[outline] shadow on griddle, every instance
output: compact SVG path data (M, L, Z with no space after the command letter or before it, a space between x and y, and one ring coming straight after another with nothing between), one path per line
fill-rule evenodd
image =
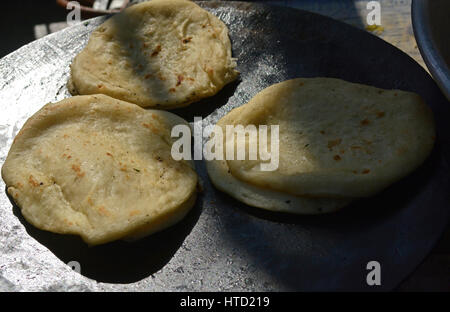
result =
M193 103L186 107L171 110L169 111L178 115L189 122L193 122L195 117L200 117L204 118L211 114L215 110L220 107L224 106L228 101L230 97L234 95L235 91L240 83L241 81L239 77L238 79L232 82L227 85L215 95L211 97L203 99L197 102Z
M216 109L221 106L227 103L229 97L233 95L240 81L239 77L237 80L228 84L214 96L193 103L186 107L176 109L170 111L189 121L193 121L194 116L206 117ZM154 52L156 57L160 50L152 50L148 48L143 48L141 49L136 49L137 53L129 54L128 60L136 74L141 75L148 74L153 75L157 74L148 61L148 53ZM108 27L117 28L117 34L116 39L124 46L133 46L130 43L130 39L137 44L142 40L133 33L129 31L121 25L115 25L116 19L110 19L111 23ZM169 85L166 79L168 77L159 77L159 79L147 80L143 80L150 91L154 90L156 95L161 90L168 90L172 87L177 87ZM165 108L157 105L156 108ZM162 62L160 65L165 66Z
M432 202L441 206L433 196L433 190L438 189L443 177L439 172L443 159L441 147L438 143L426 162L410 175L373 197L356 201L342 210L331 214L307 216L268 211L248 206L215 189L224 224L224 235L229 238L236 248L250 256L254 264L263 268L289 290L294 291L306 288L310 290L339 289L356 290L352 281L358 281L365 273L351 268L364 268L370 258L366 262L358 258L363 258L369 245L379 261L388 262L388 258L408 251L408 244L398 244L386 253L386 246L378 243L388 240L395 242L402 235L407 235L406 229L397 228L397 232L392 230L392 225L390 221L403 219L403 225L417 214L427 215L425 211ZM347 277L341 280L336 279L334 285L330 276L335 276L338 269L342 274L344 269L349 271ZM432 233L433 221L425 219L421 221L421 227L428 227ZM390 285L390 276L384 275L384 285ZM349 250L359 255L354 257L344 251ZM419 200L415 197L423 193L427 195ZM361 289L368 289L367 285L361 281ZM357 261L350 266L346 261ZM367 236L367 240L362 243L361 238ZM415 241L417 247L424 242ZM323 280L317 277L323 275Z
M134 242L117 241L102 245L90 247L77 236L71 235L60 235L38 229L26 221L21 213L20 209L8 194L8 196L13 206L13 212L24 226L28 234L45 246L66 264L73 261L80 263L82 275L99 282L127 284L139 281L155 273L168 263L175 253L181 246L184 240L196 223L202 210L202 201L201 196L197 199L196 204L184 219L177 224L167 229Z

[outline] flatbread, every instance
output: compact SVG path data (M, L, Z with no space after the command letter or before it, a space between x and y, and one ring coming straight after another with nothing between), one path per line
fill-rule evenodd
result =
M248 183L233 176L225 159L225 147L223 160L214 160L206 162L207 171L210 178L215 187L236 199L250 206L267 210L278 212L285 212L299 214L307 214L311 215L329 213L336 211L348 205L353 200L344 198L337 199L331 198L310 198L292 195L282 191L273 190ZM246 105L234 109L218 121L217 126L222 127L224 134L226 125L233 125L235 120L245 109Z
M168 109L185 106L200 99L214 95L226 85L237 78L236 63L232 57L231 46L226 25L216 17L191 1L183 0L153 0L132 6L109 19L91 34L88 44L76 57L71 66L71 77L68 88L72 94L104 94L145 107L153 107Z
M171 154L171 130L174 125L187 124L184 120L168 112L156 110L145 110L133 104L117 100L104 95L72 97L57 103L47 104L27 121L15 139L2 169L2 176L7 186L7 191L17 204L26 220L38 228L56 233L80 235L84 241L92 246L124 238L139 238L171 226L182 219L195 203L196 196L197 176L192 162L172 160Z
M239 179L251 184L300 196L346 198L365 197L373 195L412 172L425 160L432 150L435 139L435 128L431 110L417 94L398 90L385 90L332 78L315 78L311 79L294 79L273 85L259 93L247 104L233 120L233 124L280 125L279 168L272 172L260 170L261 160L229 160L227 163L233 175Z
M352 200L342 198L338 199L328 198L310 198L291 195L283 192L262 188L242 181L234 177L229 171L226 161L222 160L207 161L207 170L210 178L216 188L228 194L234 198L250 206L276 212L283 212L309 215L322 214L334 212L350 204Z
M207 163L208 174L216 187L248 205L270 210L304 214L316 214L336 211L358 198L372 196L413 171L425 160L432 150L435 139L435 129L432 112L417 94L398 90L385 90L332 78L298 78L273 85L260 92L246 104L231 111L217 122L224 135L224 160L214 160ZM248 160L248 144L256 144L251 135L245 137L247 151L245 160L225 159L226 145L236 144L237 135L233 144L226 134L226 125L279 126L279 165L275 171L262 171L261 165L270 161ZM267 134L269 147L271 135Z

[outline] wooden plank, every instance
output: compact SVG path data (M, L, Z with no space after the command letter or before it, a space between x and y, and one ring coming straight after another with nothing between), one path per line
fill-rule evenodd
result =
M419 63L423 68L427 69L418 49L413 31L411 17L411 0L380 0L381 12L381 27L372 30L367 23L367 15L371 12L367 8L368 0L325 0L321 1L309 0L302 1L294 0L288 0L284 1L264 1L276 5L283 5L310 11L336 19L372 33L400 49L406 53Z
M97 10L107 10L109 2L109 0L96 0L93 5L93 8Z

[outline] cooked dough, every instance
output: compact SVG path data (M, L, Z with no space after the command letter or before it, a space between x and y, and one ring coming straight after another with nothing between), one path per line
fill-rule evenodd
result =
M213 161L208 164L208 171L215 185L238 199L254 206L274 210L274 206L283 207L282 203L271 204L272 192L312 201L327 198L331 201L338 199L342 201L373 195L410 173L424 161L431 151L435 140L435 133L432 113L419 96L412 93L396 90L384 90L331 78L315 78L311 79L294 79L273 85L259 93L248 103L232 111L218 122L218 126L233 125L279 125L279 165L276 171L260 171L262 160L241 160ZM244 189L243 185L259 190L266 199L244 200L240 194L239 189ZM300 203L290 212L311 213L310 205ZM225 178L236 181L228 186L224 184ZM332 205L332 210L340 205Z
M2 169L2 176L7 186L7 191L17 204L26 220L38 228L56 233L80 235L84 241L91 245L97 245L119 239L139 238L170 226L182 219L193 206L196 198L197 176L191 162L173 160L171 156L171 128L178 124L187 124L184 120L170 113L157 110L145 110L133 104L114 99L104 95L74 97L46 105L27 121L15 139Z
M104 94L145 107L157 107L163 109L169 109L185 106L195 101L214 95L224 86L238 77L238 72L234 69L236 65L231 52L231 46L226 25L216 17L192 2L185 0L153 0L132 6L109 19L91 34L88 44L75 58L71 67L71 79L68 86L72 94Z
M309 198L291 195L284 192L262 188L240 180L232 175L230 171L226 160L214 160L206 162L208 174L215 187L247 205L273 211L282 212L288 212L302 214L312 214L329 213L337 210L349 204L352 200L346 199L314 198ZM226 125L232 125L234 120L242 111L245 107L245 105L233 110L219 121L216 125L225 129Z

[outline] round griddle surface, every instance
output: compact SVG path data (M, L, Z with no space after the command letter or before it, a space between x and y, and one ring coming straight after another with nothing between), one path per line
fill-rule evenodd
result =
M430 158L414 173L375 197L358 201L340 212L322 216L295 216L268 212L246 206L217 190L210 184L203 161L197 161L196 166L205 187L195 207L183 221L171 228L135 243L117 242L89 249L78 237L58 235L38 230L26 222L4 191L0 195L0 289L19 290L126 290L165 291L274 291L295 290L318 291L341 290L391 290L413 271L431 250L447 223L449 216L449 125L449 105L429 75L406 54L371 34L323 16L295 9L237 2L205 2L199 4L223 20L230 29L234 56L238 58L238 69L241 73L240 80L224 88L218 95L174 112L190 121L201 115L203 126L214 123L231 109L245 103L258 92L271 84L295 77L334 77L387 89L395 88L419 93L432 108L436 117L438 137L436 146ZM57 101L70 96L66 87L71 61L87 42L89 35L105 18L96 18L35 41L0 60L0 165L4 162L13 139L25 121L46 103ZM377 260L381 265L382 286L368 287L366 264ZM68 264L74 260L80 264L81 274L72 271ZM6 189L2 180L0 186Z

